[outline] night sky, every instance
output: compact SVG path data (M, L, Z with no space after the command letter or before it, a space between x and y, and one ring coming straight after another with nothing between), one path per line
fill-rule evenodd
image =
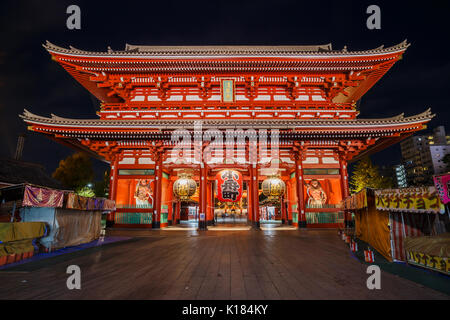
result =
M450 92L450 51L449 38L450 1L440 1L383 3L379 1L266 1L135 1L0 1L0 156L13 156L18 135L26 131L26 126L18 116L26 108L36 114L48 116L52 113L63 117L84 118L95 118L100 103L54 61L41 45L47 40L57 45L95 51L105 51L108 46L116 50L124 50L125 43L152 45L299 45L332 43L334 49L341 49L346 45L349 50L371 49L382 45L391 46L406 39L412 44L402 59L361 99L361 118L391 117L403 112L407 115L417 114L430 107L438 116L430 123L429 128L444 124L449 132L450 106L448 96ZM22 160L44 164L50 174L58 166L58 162L74 151L35 133L28 132ZM369 30L366 26L366 7L375 3L381 7L381 30ZM68 30L66 26L66 9L71 3L81 7L81 30ZM400 163L400 147L396 145L372 157L378 165ZM99 174L106 166L95 159L95 166Z

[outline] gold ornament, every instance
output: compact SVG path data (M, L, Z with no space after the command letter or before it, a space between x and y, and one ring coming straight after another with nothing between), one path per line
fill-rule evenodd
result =
M197 183L190 177L184 174L183 174L174 182L173 187L173 192L176 197L180 200L182 201L186 201L190 200L190 197L195 194L197 187Z
M264 180L262 184L262 191L265 196L267 196L270 201L278 202L281 196L285 193L286 187L286 186L283 180L276 176L272 176Z

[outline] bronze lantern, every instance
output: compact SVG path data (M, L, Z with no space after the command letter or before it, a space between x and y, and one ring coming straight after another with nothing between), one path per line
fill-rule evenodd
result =
M173 187L173 192L176 197L181 201L186 201L190 200L190 197L195 194L197 187L197 183L190 177L186 175L182 175L174 182Z
M264 195L268 197L269 201L278 202L281 196L285 193L286 187L286 186L283 180L276 176L272 176L264 180L262 184L262 191Z

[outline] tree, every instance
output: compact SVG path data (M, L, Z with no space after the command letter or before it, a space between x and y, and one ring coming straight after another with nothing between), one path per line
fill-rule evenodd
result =
M80 195L78 196L89 197L95 197L96 195L93 189L88 186L83 186L85 187L81 187L75 190L76 194Z
M78 152L73 154L65 159L60 161L59 166L51 176L61 182L64 186L73 190L79 190L87 186L87 184L91 182L94 176L93 166L90 158L87 154L82 152Z
M390 177L383 177L380 173L378 167L373 164L369 157L365 157L356 163L350 179L350 186L351 192L355 193L367 187L368 188L382 189L385 188L392 188L392 181Z

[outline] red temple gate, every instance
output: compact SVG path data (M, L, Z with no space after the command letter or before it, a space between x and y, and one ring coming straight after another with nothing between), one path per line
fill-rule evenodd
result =
M62 48L49 43L44 46L56 61L87 89L101 101L98 119L69 119L56 116L42 117L25 110L21 116L30 129L111 164L110 198L117 201L117 211L109 216L109 225L161 228L179 222L183 204L173 196L172 188L180 173L189 170L199 187L191 199L198 208L198 222L201 229L213 224L217 208L215 176L220 170L231 169L239 172L245 185L243 192L247 220L259 228L262 203L260 185L267 177L276 174L287 184L286 193L279 199L278 212L284 222L300 227L334 227L347 220L338 204L348 193L347 163L387 147L423 128L433 116L429 110L409 118L402 115L381 119L359 119L356 103L402 56L409 44L403 42L392 47L361 51L333 50L331 45L312 46L160 47L127 45L124 51L94 52Z

